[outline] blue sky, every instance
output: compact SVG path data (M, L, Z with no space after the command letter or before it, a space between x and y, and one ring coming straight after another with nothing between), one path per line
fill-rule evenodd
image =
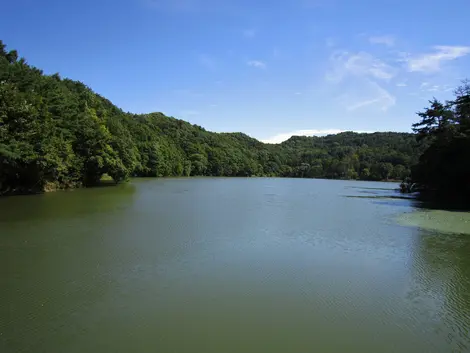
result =
M276 143L296 133L306 135L338 132L343 130L366 131L409 131L411 124L417 120L415 113L425 107L433 96L442 99L450 98L454 87L465 77L470 77L470 1L466 0L394 0L289 0L108 0L55 1L49 0L17 0L2 4L2 20L0 24L0 38L12 49L16 49L33 65L43 69L47 73L59 72L62 76L80 80L124 110L139 113L157 111L189 121L213 131L241 131L261 140Z

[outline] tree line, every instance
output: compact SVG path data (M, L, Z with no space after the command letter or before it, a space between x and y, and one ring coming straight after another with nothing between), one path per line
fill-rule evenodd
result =
M403 191L418 191L424 199L428 199L449 202L453 204L468 207L470 203L470 81L464 81L462 85L454 91L454 99L442 102L434 98L429 102L430 106L418 114L421 120L413 125L413 129L416 134L417 140L421 145L425 146L424 150L419 159L418 163L412 166L412 174L402 185Z
M28 64L15 50L8 50L0 40L0 194L39 192L52 189L95 185L106 173L117 183L132 177L206 176L253 176L356 179L371 180L404 179L411 174L411 167L418 162L420 154L428 147L424 144L417 144L413 134L388 132L367 134L348 132L320 137L293 137L280 144L265 144L242 133L212 133L199 126L160 113L136 114L125 112L81 82L61 78L59 74L47 75L41 70Z

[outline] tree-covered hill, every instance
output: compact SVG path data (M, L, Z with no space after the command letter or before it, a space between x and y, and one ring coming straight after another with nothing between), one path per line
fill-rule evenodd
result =
M118 183L132 176L160 177L167 176L269 176L364 179L368 180L401 179L410 174L410 167L417 162L423 146L417 146L413 134L388 132L370 134L344 133L322 137L294 137L278 145L264 144L242 133L212 133L199 126L158 113L136 115L123 111L80 82L61 78L58 74L46 75L39 69L29 65L15 50L9 50L0 40L0 194L35 192L47 189L94 185L106 173Z

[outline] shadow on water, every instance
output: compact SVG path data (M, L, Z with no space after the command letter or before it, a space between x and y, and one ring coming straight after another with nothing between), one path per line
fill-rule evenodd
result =
M417 208L431 210L441 210L453 212L467 212L470 210L470 206L462 203L463 202L454 202L454 203L446 201L427 200L419 197L417 194L414 199L415 201L415 207Z
M410 207L410 201L414 201L413 197L407 196L402 194L395 188L374 187L356 186L348 186L344 188L350 190L355 193L352 195L343 195L343 197L349 198L371 200L372 203L380 205L406 207Z
M404 195L399 192L399 188L394 184L390 184L390 187L383 187L382 185L379 187L374 187L359 185L361 186L345 186L344 189L352 193L352 195L345 195L348 197L361 197L361 196L365 198L370 197L403 197Z
M394 189L388 188L383 188L373 187L355 186L346 186L345 189L349 189L366 190L377 190L390 192L390 191Z
M378 205L383 205L397 207L410 207L410 200L413 201L413 199L407 197L395 196L365 196L349 195L345 195L346 198L365 199L372 200L371 202Z
M461 202L454 202L435 200L423 197L416 193L412 194L404 194L400 192L398 188L377 188L357 186L348 186L344 189L351 189L357 194L353 195L343 195L344 197L351 198L361 198L375 200L372 202L379 204L385 204L393 206L403 206L407 205L417 209L428 210L439 210L455 212L464 212L469 211L469 205L464 204ZM403 202L396 202L395 200L405 200L409 203Z
M407 200L414 200L413 198L404 196L396 196L392 195L388 196L377 195L371 196L353 195L344 195L344 197L351 198L357 198L362 199L360 198L367 199L388 199Z

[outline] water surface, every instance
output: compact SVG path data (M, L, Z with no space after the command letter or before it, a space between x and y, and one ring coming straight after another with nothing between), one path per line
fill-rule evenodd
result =
M2 267L0 282L0 352L199 352L203 353L244 352L470 352L470 236L461 231L426 229L420 224L399 221L420 212L418 204L395 193L396 184L298 179L248 179L203 178L136 180L126 185L0 199L0 256ZM460 230L467 226L455 217L448 221Z

